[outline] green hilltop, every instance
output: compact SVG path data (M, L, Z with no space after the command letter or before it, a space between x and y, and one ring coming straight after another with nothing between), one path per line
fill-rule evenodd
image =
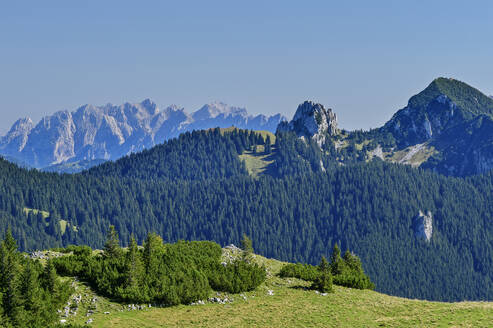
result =
M441 77L436 79L424 90L420 93L412 97L409 101L409 107L414 108L419 108L424 107L439 96L444 95L451 99L455 103L464 111L475 116L485 114L493 117L493 99L485 95L480 91L473 87L465 83L455 79Z

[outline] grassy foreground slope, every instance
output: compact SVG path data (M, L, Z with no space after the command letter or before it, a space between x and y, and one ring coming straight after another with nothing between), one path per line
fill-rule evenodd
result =
M121 305L100 298L98 309L92 317L91 327L134 327L138 328L165 327L335 327L489 327L493 321L493 303L478 302L445 303L414 300L389 296L372 291L360 290L334 286L336 292L324 296L311 290L304 290L308 283L293 278L281 279L276 276L284 263L257 256L257 261L266 265L269 274L267 281L255 291L238 295L228 295L235 300L231 303L221 304L207 302L203 305L178 306L166 308L149 308L131 311L123 310ZM80 315L74 321L83 324L88 318Z

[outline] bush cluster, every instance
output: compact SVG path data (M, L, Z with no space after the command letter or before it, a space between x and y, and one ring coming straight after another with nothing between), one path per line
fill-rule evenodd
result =
M111 226L104 251L100 253L93 254L84 248L76 248L72 255L58 258L54 262L58 272L63 275L78 276L90 283L98 293L124 302L141 303L156 303L168 305L186 304L206 298L212 290L236 293L254 289L266 279L265 268L239 259L229 264L221 263L222 250L217 243L206 241L182 241L172 244L164 244L160 236L152 233L148 235L143 247L139 247L133 237L128 249L122 249L119 245L118 234Z
M347 250L342 258L338 245L336 244L333 249L329 264L325 257L322 257L319 267L307 264L287 264L282 267L279 276L283 278L291 277L313 282L312 288L324 292L332 291L332 284L353 288L362 289L374 289L375 286L364 272L360 259L355 255Z

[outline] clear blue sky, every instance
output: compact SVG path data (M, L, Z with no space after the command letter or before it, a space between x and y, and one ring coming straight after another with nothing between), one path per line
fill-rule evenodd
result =
M454 77L469 83L487 93L493 95L493 1L233 1L102 1L0 1L0 133L4 133L18 117L28 116L37 121L44 115L63 109L72 110L85 103L95 104L137 102L149 97L161 106L177 104L191 111L208 102L219 100L233 105L246 106L250 112L269 114L279 112L291 117L299 103L306 99L320 102L336 111L341 127L348 129L376 127L387 121L396 110L405 106L409 97L422 89L437 76Z

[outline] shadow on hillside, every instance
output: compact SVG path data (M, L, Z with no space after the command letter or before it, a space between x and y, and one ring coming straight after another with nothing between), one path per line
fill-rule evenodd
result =
M279 177L277 170L275 158L276 148L272 145L272 150L270 154L266 156L264 152L254 153L250 153L249 155L258 159L262 161L263 162L270 162L265 167L260 173L259 175L269 175L273 177Z
M291 289L302 290L307 291L311 290L311 288L306 286L300 285L296 285L292 286L287 287Z

